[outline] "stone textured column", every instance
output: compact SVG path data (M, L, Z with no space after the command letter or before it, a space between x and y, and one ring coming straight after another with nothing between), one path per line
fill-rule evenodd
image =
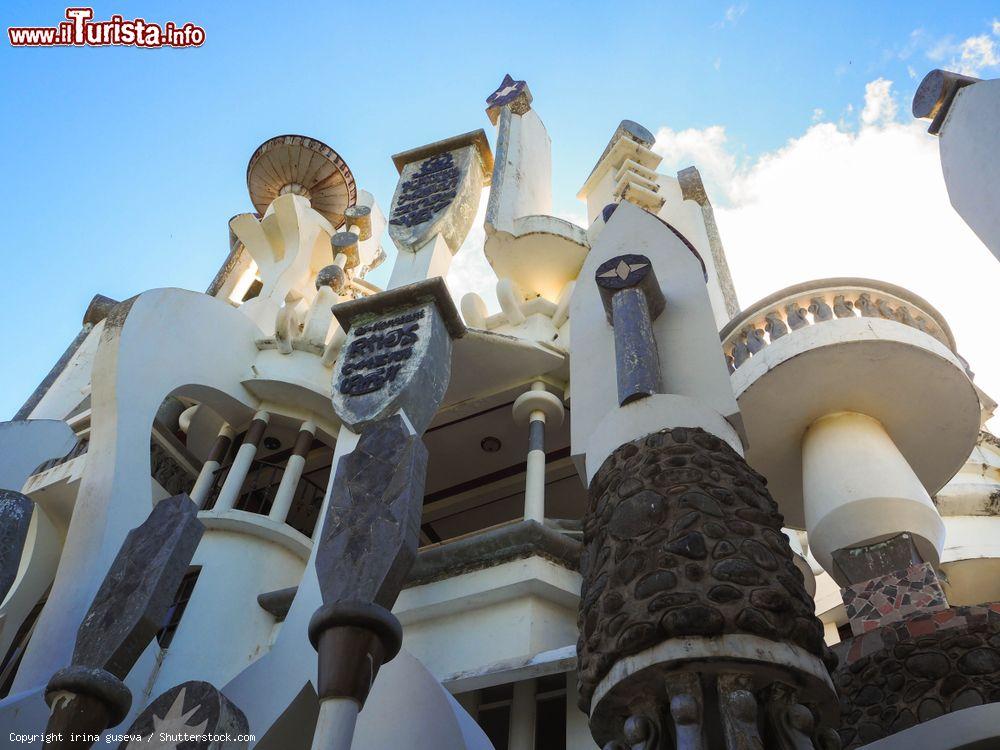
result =
M686 735L704 742L706 747L744 748L731 739L743 733L746 697L783 679L789 685L804 686L791 706L806 702L827 713L834 698L823 661L829 654L823 642L824 633L782 530L783 520L763 481L727 443L699 428L674 428L623 444L601 465L590 486L590 504L584 523L583 582L579 621L580 707L591 715L591 728L600 743L622 734L629 743L665 733L661 725L667 705ZM732 706L723 701L718 710L741 709L726 720L724 740L717 726L701 721L703 699L699 690L670 688L669 676L686 661L710 658L719 670L730 662L733 678L726 685ZM621 727L621 711L637 720ZM701 676L706 688L716 671Z
M202 508L214 482L216 474L229 450L234 437L234 433L228 424L224 424L219 433L201 469L189 496L198 508Z
M509 750L535 750L536 703L536 685L534 680L527 680L514 683L510 717Z
M269 514L269 518L279 523L285 523L306 461L306 457L312 445L315 436L316 426L313 421L309 420L302 424L292 451L283 473Z
M536 381L527 392L521 395L515 402L512 409L514 419L517 424L528 427L528 450L526 464L524 519L543 523L545 515L545 431L547 422L551 421L558 427L564 418L564 409L558 397L546 391L544 383Z
M219 494L213 510L222 512L232 509L238 497L266 430L270 416L267 411L258 411L255 415L235 458Z

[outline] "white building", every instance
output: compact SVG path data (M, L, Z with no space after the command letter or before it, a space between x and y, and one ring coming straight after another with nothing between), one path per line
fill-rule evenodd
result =
M1000 609L955 610L999 600L1000 446L982 427L996 404L978 389L944 319L931 303L885 280L838 278L804 282L740 309L708 197L695 167L662 175L649 131L623 120L579 192L591 222L584 228L552 216L550 139L523 82L506 81L486 110L497 129L491 149L481 130L394 156L401 178L389 221L406 215L407 181L426 160L453 153L457 182L439 205L390 231L399 248L388 289L443 276L471 226L483 187L490 183L483 252L497 274L497 314L474 293L459 301L466 332L453 342L450 384L424 438L429 455L417 560L392 610L403 627L403 652L382 669L356 727L353 748L592 748L620 735L625 716L646 717L624 730L631 747L724 747L759 731L771 747L835 747L835 684L843 699L842 747L959 747L1000 734L1000 648L963 672L963 653L991 649L1000 632ZM0 609L0 729L29 734L43 731L50 711L42 695L52 675L71 661L78 627L125 536L162 499L185 491L199 507L205 530L162 629L124 678L133 700L121 732L158 696L186 680L212 683L245 714L255 748L309 749L317 726L316 657L305 630L320 602L314 544L337 462L358 443L331 404L333 370L346 338L330 307L381 293L365 276L383 260L384 212L333 149L308 137L279 135L254 152L247 174L253 212L232 217L230 251L206 293L156 288L120 303L96 296L77 339L18 415L0 434L0 479L35 504L18 563ZM686 625L639 636L640 645L578 678L578 646L614 628L612 615L639 587L591 582L581 609L581 555L600 521L606 475L622 447L677 428L708 432L715 448L763 474L788 528L758 565L791 553L801 581L825 629L799 614L794 635L786 600L758 607L749 583L731 582L754 605L723 611L716 632ZM623 367L614 354L623 337L594 276L624 252L646 259L666 306L648 322L659 385L635 401L621 397ZM716 730L679 712L678 694L726 714L725 671L747 660L763 719ZM931 612L956 612L969 643L952 645L956 631L935 623L913 637L916 654L947 652L943 673L923 674L876 637L896 622L927 622ZM881 715L873 717L850 666L886 655L901 676L896 687L879 685ZM892 601L874 614L845 606L841 589L914 585L913 602ZM699 675L707 694L668 691L646 708L638 685L653 675ZM710 553L691 549L686 597L716 599L694 567L722 559L727 536ZM801 682L784 715L769 690L794 673ZM841 665L830 680L814 630L841 649ZM694 522L710 538L713 510L701 508ZM778 650L747 652L763 638ZM956 675L965 681L949 693L943 683ZM576 706L582 695L595 722ZM679 642L688 655L667 654Z

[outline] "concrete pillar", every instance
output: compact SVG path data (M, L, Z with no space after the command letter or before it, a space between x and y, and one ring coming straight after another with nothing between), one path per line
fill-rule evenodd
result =
M189 496L196 506L201 509L214 482L215 476L228 452L235 434L227 423L219 431L218 436L203 465Z
M418 249L412 252L400 251L394 263L386 289L393 289L436 276L446 277L454 254L441 234L436 234Z
M269 413L265 411L258 411L254 416L243 442L238 451L217 499L214 510L220 512L232 509L239 495L266 429L269 419Z
M860 546L905 532L913 535L916 548L925 562L937 564L944 541L944 525L927 492L880 422L866 415L853 412L839 412L821 417L809 427L803 440L803 488L805 516L811 550L819 563L828 571L833 571L832 554L837 550Z
M509 750L534 750L536 710L536 703L535 698L536 688L534 679L514 683L510 717Z
M548 419L553 419L557 427L561 423L564 416L563 406L557 397L545 390L545 385L540 381L535 381L530 390L520 396L515 402L512 409L515 422L522 425L527 424L529 433L528 450L526 462L525 502L524 519L543 523L545 515L545 430Z
M313 442L317 425L312 421L308 420L302 424L292 451L285 468L269 514L269 518L279 523L285 523L306 461L306 457Z
M356 723L360 708L357 702L349 698L325 700L321 703L312 745L312 750L350 750L352 744Z

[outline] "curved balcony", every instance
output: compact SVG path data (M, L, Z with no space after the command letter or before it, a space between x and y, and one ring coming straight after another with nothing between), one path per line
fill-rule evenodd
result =
M829 570L831 551L890 535L897 522L911 525L926 559L937 559L943 539L943 526L928 496L942 487L963 464L975 444L980 422L980 399L965 361L957 354L953 336L943 316L920 297L898 286L866 279L838 278L801 283L770 295L738 315L719 333L749 440L747 460L765 475L790 527L809 527L811 543L817 541L817 559ZM814 535L824 520L831 533ZM875 503L853 502L871 498Z

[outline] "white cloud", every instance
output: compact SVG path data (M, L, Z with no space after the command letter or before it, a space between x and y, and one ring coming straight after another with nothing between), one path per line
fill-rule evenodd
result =
M687 162L681 166L696 164L706 185L714 186L727 199L731 198L730 191L735 185L734 180L737 170L737 158L728 148L725 128L721 126L714 126L704 129L690 129L675 131L665 126L657 130L654 150L662 156L667 163Z
M659 171L669 173L695 163L706 180L741 303L744 307L781 288L811 279L839 276L867 277L898 284L925 298L943 314L955 334L960 351L976 373L976 383L994 397L1000 395L1000 358L996 354L995 320L987 311L1000 283L1000 265L951 208L942 176L937 140L926 133L926 123L892 119L896 111L890 84L879 79L866 86L862 123L851 128L820 121L779 149L748 162L737 160L721 127L675 132L663 127L659 133L672 136L656 147L666 158Z
M721 20L712 25L714 29L721 29L728 25L735 25L738 20L745 14L748 8L748 3L744 3L732 4L727 7Z
M986 34L965 39L959 46L959 57L952 62L952 66L959 72L967 75L978 76L987 69L1000 65L1000 54L996 40Z
M996 71L1000 66L1000 20L992 20L989 33L971 36L957 43L953 37L947 37L930 42L926 50L926 57L945 68L967 75L979 77Z
M862 122L866 125L872 125L889 122L895 120L897 112L897 106L891 92L892 82L884 78L880 78L866 84L864 106L861 115Z
M811 119L814 123L819 121L823 119L824 114L824 110L821 108L814 108Z
M718 71L721 67L722 62L722 58L718 57L714 60L713 65L714 69Z

